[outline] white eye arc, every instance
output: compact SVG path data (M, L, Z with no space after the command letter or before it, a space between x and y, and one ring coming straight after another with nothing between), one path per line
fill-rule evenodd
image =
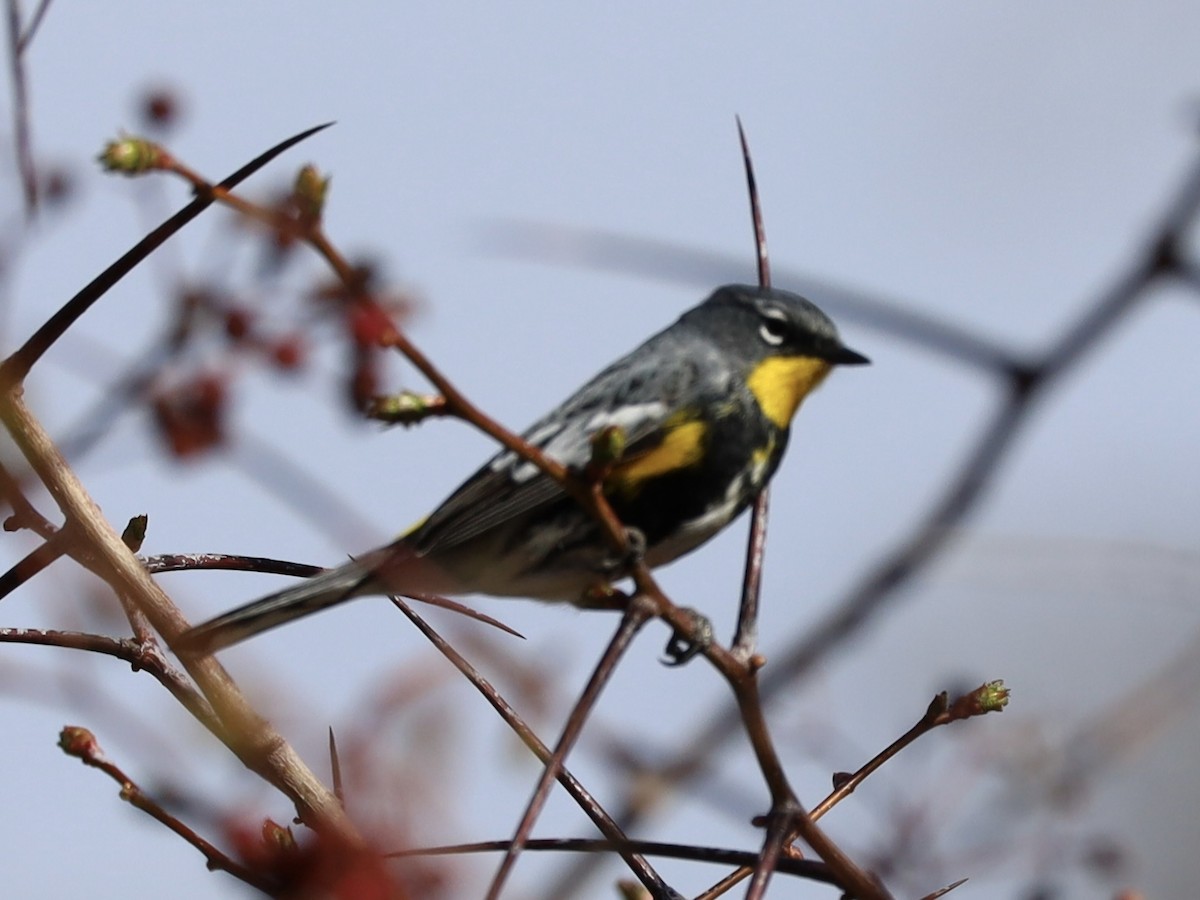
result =
M763 321L759 329L759 333L765 343L772 346L778 346L782 344L788 332L788 322L784 313L773 310L763 312Z

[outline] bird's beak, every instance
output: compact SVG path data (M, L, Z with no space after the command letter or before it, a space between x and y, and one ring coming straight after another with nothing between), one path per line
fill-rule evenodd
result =
M863 355L844 346L840 346L831 354L827 357L828 361L838 365L859 365L870 364L870 360Z

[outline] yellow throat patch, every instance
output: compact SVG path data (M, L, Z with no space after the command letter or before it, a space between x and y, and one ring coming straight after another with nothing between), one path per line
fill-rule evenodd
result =
M812 357L793 356L789 357L769 357L761 361L748 376L747 384L767 418L780 428L787 428L803 398L822 382L832 367L828 361Z

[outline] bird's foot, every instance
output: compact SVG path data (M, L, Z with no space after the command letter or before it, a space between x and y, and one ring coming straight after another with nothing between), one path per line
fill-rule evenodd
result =
M693 609L686 608L682 610L691 618L690 626L686 629L676 629L671 636L664 650L665 657L662 661L664 665L675 667L682 666L707 650L714 642L714 631L711 621L704 615Z

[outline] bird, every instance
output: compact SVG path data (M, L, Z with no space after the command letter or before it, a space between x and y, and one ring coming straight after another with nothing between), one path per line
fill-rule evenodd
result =
M787 448L792 420L803 400L836 366L869 364L868 358L844 345L832 320L813 303L798 294L771 287L731 284L721 287L628 354L609 365L525 431L522 438L570 470L582 471L592 458L598 433L618 434L622 449L603 475L602 492L646 564L654 569L699 547L735 520L773 477ZM362 595L488 595L593 605L596 592L628 575L631 555L614 552L597 522L561 484L509 448L497 452L423 520L390 543L191 628L174 645L180 653L212 653L272 628Z

